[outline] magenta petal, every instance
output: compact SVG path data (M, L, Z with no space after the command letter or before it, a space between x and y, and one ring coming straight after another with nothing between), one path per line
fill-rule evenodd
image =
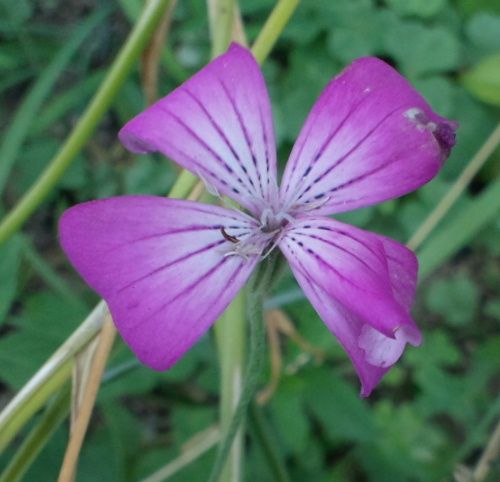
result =
M289 229L279 245L287 258L298 282L322 319L339 340L351 358L362 383L362 395L368 395L389 367L397 361L408 342L415 345L420 344L420 333L409 315L409 305L413 296L416 277L416 266L414 257L408 250L397 243L328 218L317 217L299 221Z
M178 88L126 124L118 135L126 147L135 152L146 152L159 151L202 178L212 187L235 200L241 205L256 213L260 212L265 200L267 205L274 204L277 196L275 141L270 101L261 71L250 51L234 43L227 52L213 61Z
M383 246L387 260L390 278L393 291L395 298L402 307L409 311L413 303L417 284L418 266L418 261L414 253L405 246L389 238L383 236L370 233L373 236L379 239Z
M281 194L284 204L299 212L315 207L315 214L329 214L351 210L403 195L426 183L438 172L454 144L456 124L435 114L424 100L403 77L387 64L375 58L363 58L356 61L330 82L312 109L295 145L285 171L281 188Z
M231 236L246 232L253 222L245 216L227 209L192 202L145 196L124 196L80 204L66 211L60 220L60 236L62 245L71 262L87 283L99 293L107 302L116 325L123 338L143 363L157 370L167 369L189 349L220 315L247 280L259 258L251 257L247 260L237 256L223 256L232 244L222 234L221 227Z

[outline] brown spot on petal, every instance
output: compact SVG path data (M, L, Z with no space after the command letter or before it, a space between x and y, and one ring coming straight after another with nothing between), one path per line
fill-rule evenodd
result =
M449 156L450 152L456 141L456 130L458 125L455 121L440 120L437 122L431 121L426 113L418 107L408 109L404 113L405 117L407 118L416 125L418 129L430 131L437 142L441 150L443 160Z
M436 128L433 132L435 138L439 144L444 155L444 159L448 157L450 153L452 148L455 144L456 140L456 130L458 126L456 122L442 122L438 124Z

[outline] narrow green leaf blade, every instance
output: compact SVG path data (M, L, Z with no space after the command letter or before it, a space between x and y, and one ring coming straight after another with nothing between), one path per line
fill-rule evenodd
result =
M429 240L418 253L420 264L420 279L424 278L455 254L475 237L479 231L493 221L500 211L500 179L493 182L458 215L434 235Z

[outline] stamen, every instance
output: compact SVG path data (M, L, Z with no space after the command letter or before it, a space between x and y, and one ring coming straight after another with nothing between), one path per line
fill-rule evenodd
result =
M306 202L303 204L296 205L292 206L292 209L303 209L308 212L321 207L327 203L331 198L330 196L327 196L322 199L320 199L316 201L310 202Z
M239 232L237 237L228 233L223 226L219 229L224 239L232 243L230 248L226 245L223 251L225 257L230 256L239 256L246 260L251 256L257 255L262 260L266 258L276 247L283 237L285 226L295 222L294 218L283 210L276 213L271 207L266 207L261 211L260 224L243 233Z
M268 224L269 219L272 214L272 210L269 208L267 208L263 210L260 218L260 223L262 227L266 227Z
M276 247L278 245L282 238L284 233L282 229L280 233L277 237L275 237L274 241L268 249L267 246L261 254L261 261L268 257L271 253Z
M239 239L227 233L223 227L220 228L221 233L226 240L232 243L239 243Z

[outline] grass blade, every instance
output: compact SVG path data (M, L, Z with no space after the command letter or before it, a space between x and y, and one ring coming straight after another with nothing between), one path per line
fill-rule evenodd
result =
M105 17L109 13L109 9L100 9L97 13L88 18L75 32L42 73L30 90L17 110L5 133L0 146L0 194L4 189L9 175L22 144L29 132L33 122L37 119L37 114L43 103L49 95L57 79L83 42L91 32Z
M429 239L418 253L420 264L420 280L426 277L434 270L445 262L462 248L468 244L478 233L482 229L495 219L500 211L500 180L495 180L480 194L458 215L454 219L447 223L433 236Z

